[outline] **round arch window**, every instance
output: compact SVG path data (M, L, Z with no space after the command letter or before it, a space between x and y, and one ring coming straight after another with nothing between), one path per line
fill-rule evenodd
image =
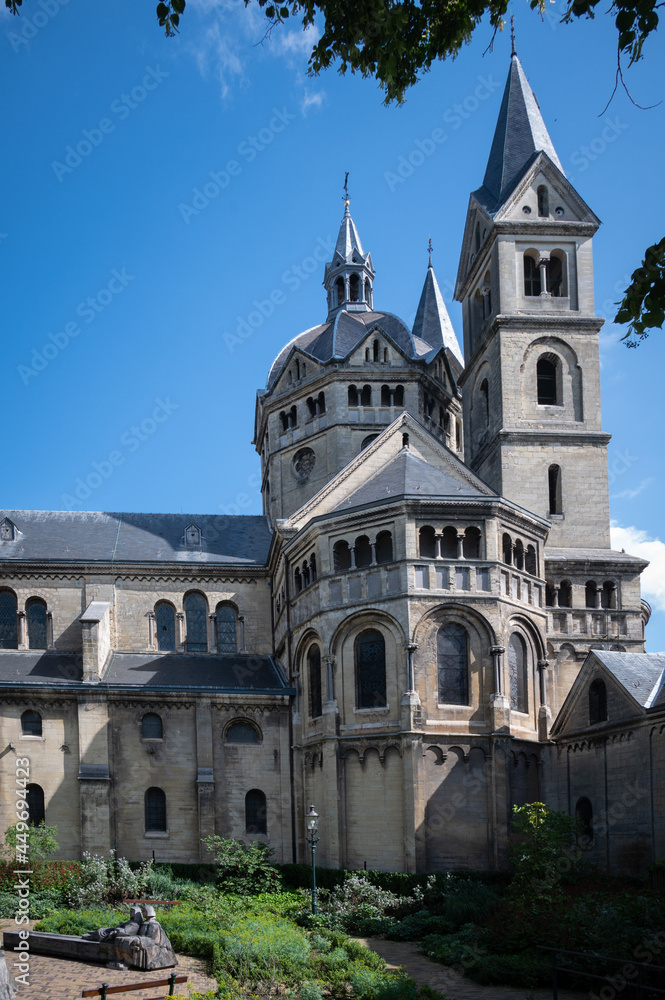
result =
M304 483L310 476L316 463L316 457L314 452L311 448L307 447L299 450L295 455L293 459L293 468L296 478Z

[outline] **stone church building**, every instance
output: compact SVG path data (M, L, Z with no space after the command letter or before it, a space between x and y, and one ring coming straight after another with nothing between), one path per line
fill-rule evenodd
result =
M210 834L269 842L279 861L307 860L303 816L313 802L320 816L319 861L333 867L430 871L505 866L512 805L540 799L579 815L598 863L634 873L665 852L660 777L665 750L665 658L643 653L649 609L639 594L644 561L610 548L607 455L609 436L601 427L598 334L603 321L594 314L592 241L600 222L566 178L519 60L513 55L483 182L470 196L455 293L463 308L463 353L447 313L430 260L413 328L375 304L373 257L363 247L347 202L332 260L325 266L321 322L292 339L276 357L256 404L255 442L262 466L263 516L0 511L0 807L5 827L14 821L16 758L28 758L30 817L57 826L62 857L117 848L128 859L192 862L206 857L200 840Z

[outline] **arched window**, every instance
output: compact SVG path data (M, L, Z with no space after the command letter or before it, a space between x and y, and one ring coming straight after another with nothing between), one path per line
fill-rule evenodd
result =
M29 649L46 649L48 644L47 639L47 611L46 604L42 599L35 598L28 601L26 607L26 613L28 636Z
M296 567L294 571L294 582L296 594L302 592L303 586L302 579L300 569L299 567Z
M288 430L289 422L288 414L283 411L280 414L281 428L281 432L284 433Z
M540 185L537 190L538 212L539 217L549 217L549 197L547 188L543 185Z
M612 581L604 581L601 594L601 606L605 609L616 609L616 584Z
M359 279L358 275L354 273L355 274L351 274L349 281L349 298L350 302L357 302L359 299Z
M459 624L450 624L441 627L438 632L437 643L438 699L440 704L468 705L468 636L466 630Z
M0 649L18 649L17 607L17 598L13 591L5 589L0 591Z
M356 675L356 693L357 705L358 709L382 707L387 705L386 691L385 641L381 633L375 629L369 629L364 631L357 637L355 645Z
M295 359L296 373L296 380L300 380L301 375L300 368L300 363L299 359Z
M234 744L258 744L260 741L260 736L255 726L246 721L239 720L231 723L226 730L225 739L227 743Z
M515 541L514 556L514 564L517 569L522 570L524 569L524 545L520 538Z
M309 649L307 655L310 718L316 718L322 715L322 692L321 669L321 654L318 645L312 645Z
M264 793L257 789L252 789L246 794L245 801L245 826L246 834L267 834L267 810L266 797Z
M381 406L386 407L391 407L391 391L389 385L383 385L381 388Z
M541 293L541 278L536 259L527 252L524 255L524 294L528 297L538 297Z
M534 545L528 545L525 558L525 566L526 572L534 576L538 575L536 552Z
M308 587L310 583L309 563L305 560L302 565L302 571L301 569L303 589L304 588Z
M166 809L166 796L164 791L158 787L151 787L146 790L144 799L145 809L145 832L167 832Z
M196 652L207 651L208 647L207 636L207 606L205 598L202 594L195 592L186 596L184 603L186 622L186 646L188 652Z
M537 399L539 405L560 405L559 380L559 361L554 355L540 357L537 362L536 370L537 376Z
M561 470L560 466L556 465L551 465L548 470L549 511L550 514L563 514L562 503L562 493Z
M175 651L176 645L175 610L171 604L164 602L159 602L155 608L155 619L157 639L158 651Z
M555 250L551 252L548 264L547 271L548 290L552 297L563 297L567 295L566 278L566 260L562 251Z
M441 554L444 559L453 559L457 557L457 531L453 526L449 526L443 529L441 540Z
M317 405L315 400L311 396L305 401L309 411L310 417L314 417L317 412Z
M479 222L476 222L474 240L475 244L475 248L476 254L480 248L481 243L481 239L480 228Z
M583 797L578 800L575 810L575 814L578 824L579 829L577 837L577 843L582 847L591 847L593 842L593 811L591 802L587 797Z
M376 434L372 434L364 438L361 444L361 451L365 449L370 444L380 435Z
M588 698L589 702L589 725L593 725L607 721L607 691L606 686L603 680L598 678L592 682L589 688Z
M289 428L295 428L298 422L297 417L297 408L295 404L291 408L289 412Z
M512 633L509 642L510 704L512 709L521 713L528 713L528 665L526 644L522 636L517 633Z
M318 413L323 415L326 411L325 398L324 392L322 390L318 395L317 399L318 407Z
M228 604L219 604L216 609L217 631L217 651L221 654L235 654L237 651L237 616L235 608Z
M375 546L376 552L376 562L379 564L388 563L393 560L393 548L392 535L390 531L386 530L378 533Z
M359 403L358 391L355 385L348 386L348 405L351 407L357 407Z
M597 585L595 581L591 580L586 582L585 587L585 606L589 609L596 609L597 591Z
M344 540L340 540L335 543L333 549L333 566L334 572L339 572L348 570L351 566L351 553L349 547L348 542Z
M489 424L489 394L488 381L486 378L482 380L480 387L480 404L481 422L483 427L487 427Z
M337 307L343 304L345 297L345 288L343 279L341 276L336 279L335 285L336 293L336 297Z
M404 388L402 385L398 385L394 390L393 398L395 407L404 407Z
M27 794L26 799L26 805L29 816L28 821L30 825L38 825L45 822L45 809L44 792L41 786L37 784L29 784L26 789Z
M511 536L504 532L502 542L503 558L503 562L508 565L512 565L513 559L513 546Z
M556 593L557 595L556 589L553 583L549 581L546 581L546 607L554 607L555 605Z
M465 559L480 559L480 551L481 531L476 527L472 526L465 529L463 545L463 554Z
M379 343L378 339L374 339L373 344L373 361L378 363L379 359Z
M370 541L367 535L357 537L355 544L355 564L356 568L362 568L371 565L372 561L372 550Z
M362 388L360 402L362 406L371 406L371 401L372 391L370 385L364 385Z
M21 730L23 736L31 736L42 737L42 717L39 712L32 710L27 710L21 714Z
M311 581L314 582L317 580L317 568L316 557L314 553L310 556L310 567Z
M421 558L436 558L436 538L435 529L430 526L424 526L419 529L419 554Z
M564 580L559 584L558 602L560 608L572 608L572 585L570 581Z
M141 720L141 739L163 739L163 726L161 717L155 713L146 713Z

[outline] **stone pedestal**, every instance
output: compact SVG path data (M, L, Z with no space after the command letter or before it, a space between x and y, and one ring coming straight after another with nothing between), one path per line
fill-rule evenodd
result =
M496 734L508 734L510 731L510 705L508 697L502 694L494 694L490 696L490 704L492 728L492 732Z

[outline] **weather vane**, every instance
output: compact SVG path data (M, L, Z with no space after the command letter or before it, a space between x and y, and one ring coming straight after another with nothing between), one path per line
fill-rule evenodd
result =
M511 15L510 19L511 27L511 57L516 55L515 37L514 24L514 16Z
M431 267L432 265L432 257L433 247L431 237L430 237L428 241L429 266Z
M345 174L344 189L344 200L346 204L349 201L348 188L348 179L349 173L348 170Z

